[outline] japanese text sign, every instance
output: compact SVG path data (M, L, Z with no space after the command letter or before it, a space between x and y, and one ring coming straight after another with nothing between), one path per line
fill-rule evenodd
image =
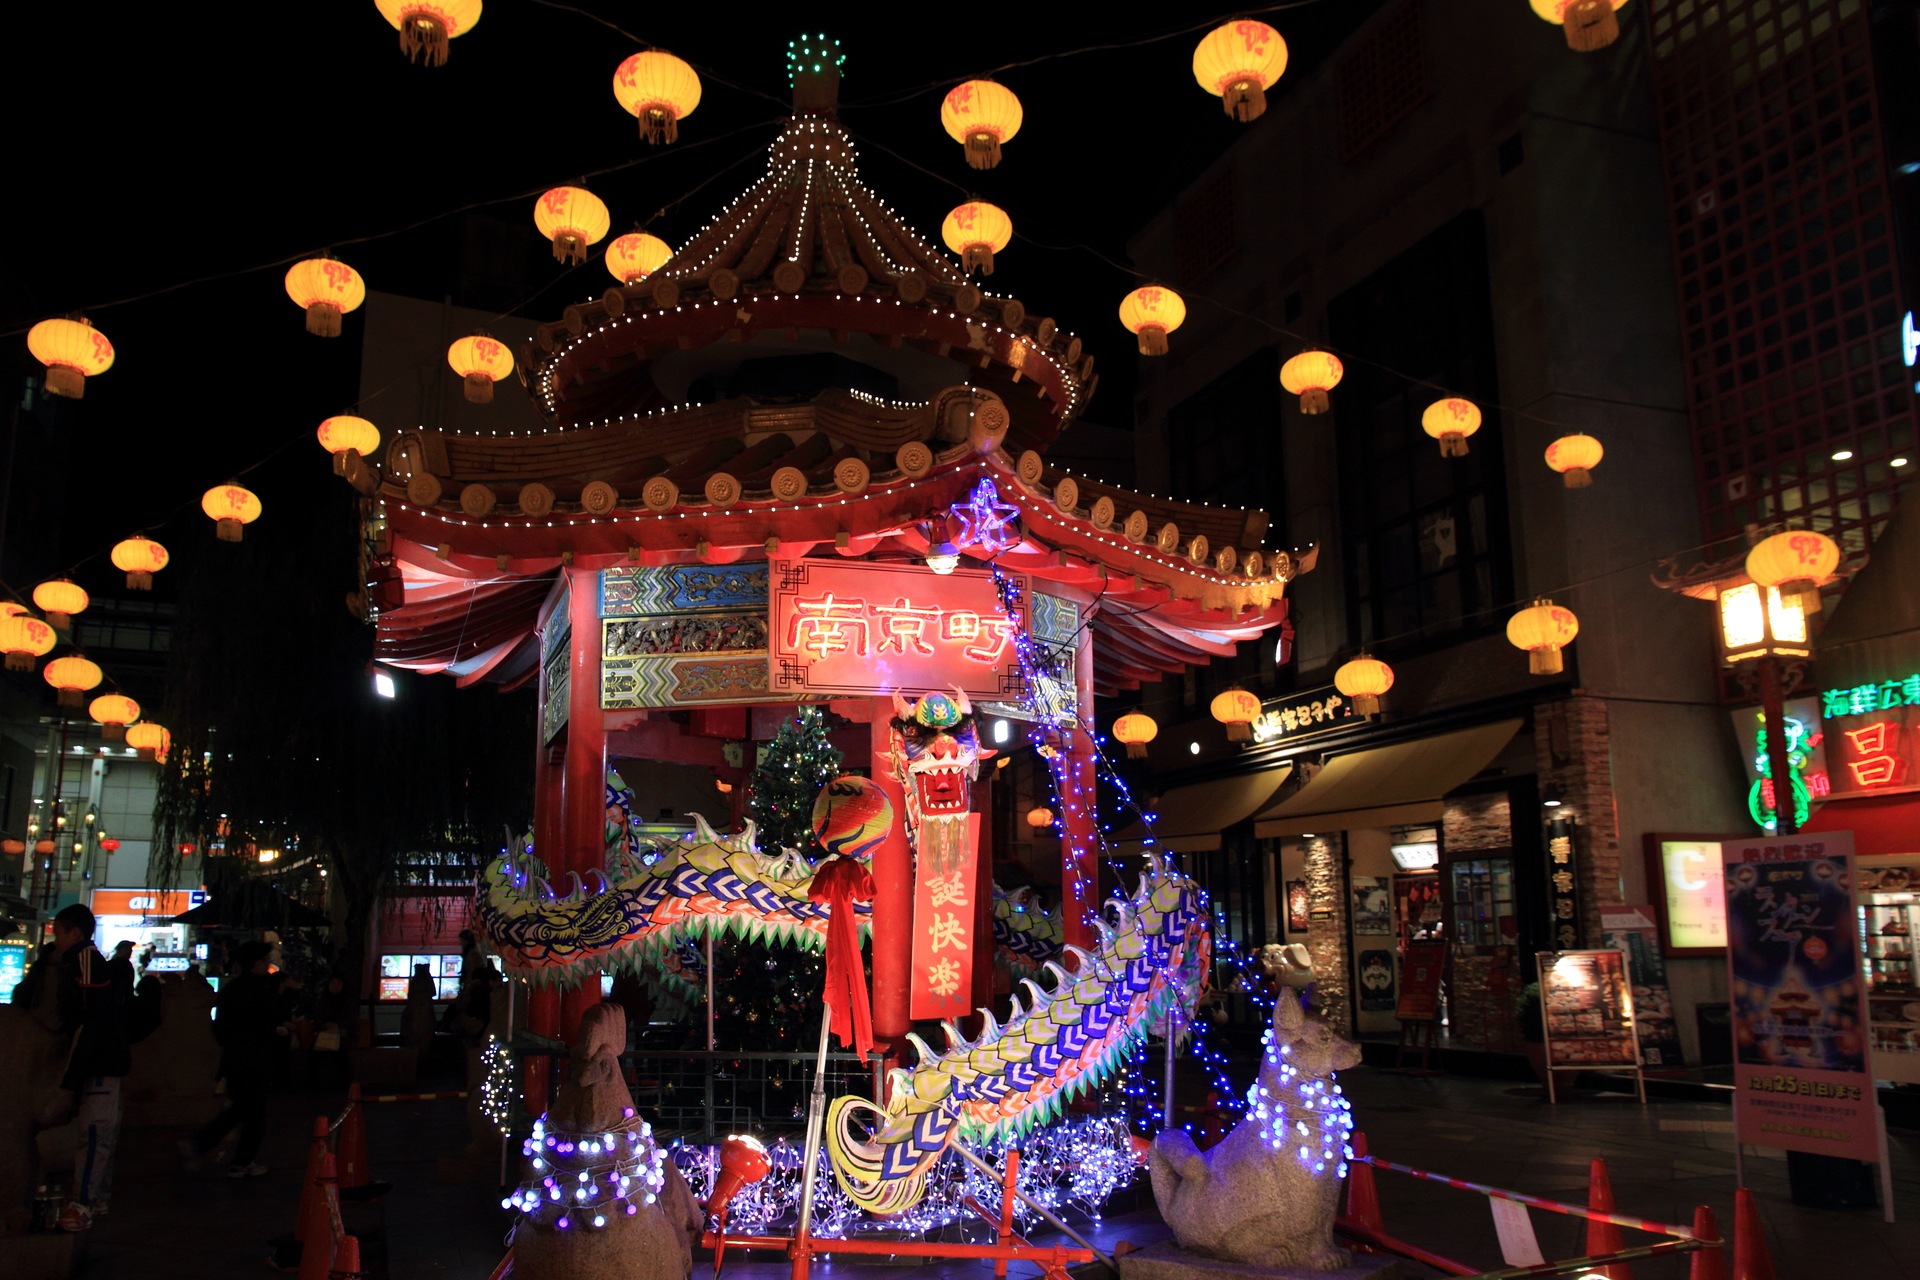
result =
M1327 685L1264 701L1260 715L1252 723L1252 744L1264 744L1282 740L1289 741L1345 726L1363 718L1356 715L1351 702L1332 685Z
M770 639L772 691L865 695L958 689L972 697L1003 699L1022 687L1014 636L1025 620L1007 618L989 573L967 572L939 575L920 567L807 559L778 563L773 574Z
M973 959L975 945L993 946L991 938L975 939L979 900L978 849L980 813L966 815L966 834L958 849L948 847L948 856L935 857L926 847L922 849L915 883L910 1014L913 1021L956 1019L972 1013L975 1002L973 988Z
M1909 789L1920 783L1920 673L1903 678L1823 691L1820 711L1826 723L1825 739L1832 795L1845 795Z
M1866 1014L1852 882L1853 860L1851 833L1824 833L1763 841L1722 844L1735 1056L1735 1123L1739 1142L1865 1160L1879 1159L1875 1092L1867 1064Z

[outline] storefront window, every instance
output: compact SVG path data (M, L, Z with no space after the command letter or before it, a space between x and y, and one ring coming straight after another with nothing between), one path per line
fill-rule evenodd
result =
M1515 924L1513 901L1512 863L1509 858L1454 861L1450 866L1454 938L1462 946L1500 946L1511 942Z

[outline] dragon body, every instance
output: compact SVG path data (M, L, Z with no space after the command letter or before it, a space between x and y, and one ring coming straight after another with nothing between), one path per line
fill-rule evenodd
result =
M897 1213L913 1206L923 1194L928 1171L955 1138L983 1141L1015 1135L1055 1118L1073 1097L1106 1081L1152 1024L1177 1003L1190 1018L1209 967L1211 944L1201 891L1190 879L1153 859L1131 899L1111 901L1096 952L1067 948L1078 962L1074 974L1049 961L1052 989L1027 981L1028 1004L1015 995L1012 1014L1002 1023L983 1010L984 1030L969 1042L952 1023L944 1024L950 1047L939 1053L911 1035L921 1061L912 1071L896 1070L884 1109L858 1097L840 1097L829 1109L826 1139L836 1178L855 1204L875 1214ZM868 1132L863 1115L877 1122Z

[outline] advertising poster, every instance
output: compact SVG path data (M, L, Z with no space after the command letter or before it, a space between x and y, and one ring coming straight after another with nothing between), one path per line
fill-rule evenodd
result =
M1681 1065L1683 1061L1654 908L1650 906L1602 906L1600 912L1602 945L1626 955L1634 1018L1643 1062L1646 1066L1669 1067Z
M1439 1017L1439 993L1447 948L1442 943L1409 945L1405 949L1403 958L1404 974L1399 997L1395 1010L1396 1017L1403 1022L1434 1022Z
M1627 977L1625 954L1610 949L1538 953L1538 963L1549 1067L1635 1067L1639 1065L1632 999Z
M1309 916L1310 898L1306 882L1302 880L1291 880L1286 882L1286 899L1287 929L1289 933L1305 933L1309 927Z
M1392 877L1402 940L1411 943L1439 940L1443 924L1443 906L1440 890L1440 876L1433 874L1406 874Z
M1354 934L1358 936L1373 935L1387 935L1392 933L1392 904L1388 877L1355 876L1351 880L1352 920Z
M1735 1123L1740 1142L1868 1161L1878 1160L1877 1101L1867 1066L1866 1016L1854 901L1851 833L1822 833L1815 836L1723 844L1732 1017L1735 1048Z
M1386 1011L1395 1009L1395 979L1393 954L1387 950L1363 950L1358 953L1358 965L1361 1009L1368 1011Z
M0 1004L11 1003L14 989L24 979L28 947L25 943L0 943Z

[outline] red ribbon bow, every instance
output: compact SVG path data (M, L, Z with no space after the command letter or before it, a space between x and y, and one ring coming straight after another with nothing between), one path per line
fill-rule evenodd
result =
M842 1045L853 1045L863 1058L874 1048L869 995L852 903L871 900L875 892L872 876L858 860L834 855L819 864L808 891L810 902L827 905L830 911L826 945L826 975L823 996L828 1012L830 1029Z

